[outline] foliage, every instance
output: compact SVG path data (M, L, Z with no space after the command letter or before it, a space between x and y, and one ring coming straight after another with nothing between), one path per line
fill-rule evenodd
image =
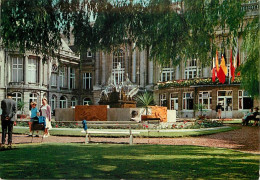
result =
M245 40L243 41L243 45L242 47L246 54L247 55L245 60L238 70L239 71L241 71L241 79L242 77L241 83L242 87L253 97L259 97L259 93L260 73L260 69L259 71L260 63L259 57L260 51L260 43L259 34L260 36L259 29L259 17L258 17L253 20L253 22L248 25L245 31Z
M135 100L137 101L137 106L142 107L148 108L146 107L150 106L154 104L153 94L148 92L144 92L146 93L138 94L139 95L135 96Z
M213 83L211 78L195 78L197 79L180 80L176 80L165 82L161 82L157 83L159 89L174 87L184 87L194 85L210 85L221 84L218 80L217 78L215 82L214 81ZM237 77L236 75L235 80L230 84L239 84L241 81L241 77ZM227 84L230 82L226 81L225 84Z
M241 9L241 3L245 0L231 0L227 1L219 0L182 0L173 2L170 0L147 0L134 1L122 0L118 1L100 0L90 0L86 1L78 0L25 0L21 1L13 0L2 0L2 8L1 35L3 39L3 45L9 49L14 49L18 48L21 52L28 50L46 55L53 55L58 51L61 44L60 38L62 33L69 39L72 34L74 38L74 43L79 52L86 51L89 47L92 51L101 50L112 51L127 43L134 43L135 47L149 50L149 56L163 64L167 64L171 61L173 64L177 64L183 59L185 60L196 57L203 63L209 63L215 53L217 42L222 36L215 33L216 29L223 30L228 38L222 39L222 48L231 44L236 45L234 40L237 36L245 13Z
M23 111L26 103L22 100L20 101L18 101L17 104L17 109Z

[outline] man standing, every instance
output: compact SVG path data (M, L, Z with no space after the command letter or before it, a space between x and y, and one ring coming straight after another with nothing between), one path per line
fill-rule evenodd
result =
M13 126L15 119L16 107L16 103L12 98L12 93L8 93L6 99L2 100L1 105L2 113L1 117L2 129L2 142L1 146L4 147L5 143L5 142L7 131L8 129L8 147L11 148L12 142L12 136Z

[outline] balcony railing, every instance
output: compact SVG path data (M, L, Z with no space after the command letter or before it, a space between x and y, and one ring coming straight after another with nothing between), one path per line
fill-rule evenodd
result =
M252 15L254 16L259 15L259 4L258 0L256 2L244 3L242 6L242 10L245 11L246 11L247 15Z

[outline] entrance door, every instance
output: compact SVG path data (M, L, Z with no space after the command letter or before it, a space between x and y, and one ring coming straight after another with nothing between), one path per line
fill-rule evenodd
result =
M232 91L218 91L218 103L220 103L222 107L222 111L221 118L232 118L233 103L232 102Z
M170 100L171 105L171 107L170 105L171 110L174 110L178 111L178 98L171 98L171 102Z

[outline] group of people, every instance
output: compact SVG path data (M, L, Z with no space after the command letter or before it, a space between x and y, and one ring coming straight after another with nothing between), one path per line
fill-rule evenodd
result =
M16 111L16 103L12 98L12 93L7 93L7 98L1 101L1 105L2 113L1 117L2 135L2 142L0 145L1 148L5 146L6 138L6 134L8 134L8 148L11 148L12 144L12 135L14 122L16 118L15 119ZM40 117L44 117L45 121L45 126L43 138L44 136L44 138L49 136L49 129L51 129L51 108L48 104L47 98L44 97L42 100L42 104L39 110L37 108L37 103L35 102L31 102L31 113L29 125L30 132L29 136L31 136L32 128L33 121L36 120Z
M253 108L251 108L249 112L242 118L242 125L246 125L246 126L248 125L250 120L254 120L253 126L257 126L256 125L259 120L257 117L257 115L259 115L258 109L259 111L258 107L255 107L253 112Z

